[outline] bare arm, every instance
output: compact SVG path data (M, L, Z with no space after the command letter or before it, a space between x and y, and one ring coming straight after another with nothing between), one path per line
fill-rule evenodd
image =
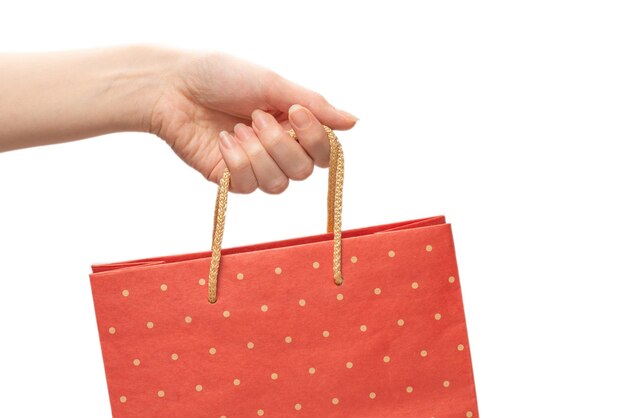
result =
M173 50L149 46L132 46L91 50L34 54L0 54L0 152L41 145L58 143L122 131L140 131L154 133L166 141L180 157L211 181L218 182L225 165L232 171L232 191L247 193L259 187L267 192L274 193L284 191L290 179L302 179L309 175L314 165L328 166L328 144L321 123L336 129L348 129L355 125L356 117L334 108L320 95L285 79L270 70L229 55L217 52L201 53ZM294 142L286 132L290 128L296 129L300 142Z

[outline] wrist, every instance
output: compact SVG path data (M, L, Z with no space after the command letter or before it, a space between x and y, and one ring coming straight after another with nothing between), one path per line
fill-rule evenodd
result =
M149 132L151 128L152 113L156 104L168 87L172 85L184 54L176 50L147 45L135 45L117 48L111 51L112 55L110 68L105 68L103 74L106 99L110 106L110 120L106 122L117 131L134 131Z

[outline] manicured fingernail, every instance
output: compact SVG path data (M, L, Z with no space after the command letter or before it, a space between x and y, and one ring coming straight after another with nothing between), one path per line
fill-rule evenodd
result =
M248 141L251 139L250 136L250 127L247 126L242 123L237 123L234 128L234 131L236 135L235 139L240 142L243 141Z
M310 117L306 109L299 105L293 105L289 110L289 114L290 120L295 127L299 129L304 129L310 126L312 122Z
M266 113L260 110L255 110L252 114L252 116L255 126L259 128L259 129L263 129L265 128L270 124L271 120L270 116Z
M234 146L234 141L230 134L226 131L222 131L219 135L221 141L223 146L228 149L232 149Z
M353 121L358 121L359 119L359 118L352 114L346 111L337 109L338 112L347 118Z

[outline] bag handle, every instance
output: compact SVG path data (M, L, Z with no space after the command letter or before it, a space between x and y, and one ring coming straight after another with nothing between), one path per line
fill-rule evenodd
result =
M323 125L330 143L330 161L328 183L327 208L327 233L333 232L334 236L333 249L333 265L334 281L336 285L341 285L343 281L341 270L341 256L342 252L341 241L341 219L344 172L344 161L342 148L335 133L328 127ZM212 240L212 252L208 283L208 301L214 304L217 300L217 282L221 257L221 248L223 236L228 193L230 185L230 172L226 167L219 183L215 207ZM298 140L293 129L288 132L294 140Z

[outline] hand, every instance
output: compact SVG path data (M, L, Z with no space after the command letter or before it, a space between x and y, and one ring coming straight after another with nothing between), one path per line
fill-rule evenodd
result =
M290 180L303 180L311 174L314 166L327 167L329 163L329 142L322 124L338 130L352 129L357 120L352 114L334 108L319 94L291 82L267 69L223 53L185 55L164 79L164 84L149 117L149 130L164 139L183 160L212 182L218 183L226 166L231 172L231 191L237 193L250 193L259 188L268 193L280 193L287 188ZM286 132L293 128L298 136L298 143Z

